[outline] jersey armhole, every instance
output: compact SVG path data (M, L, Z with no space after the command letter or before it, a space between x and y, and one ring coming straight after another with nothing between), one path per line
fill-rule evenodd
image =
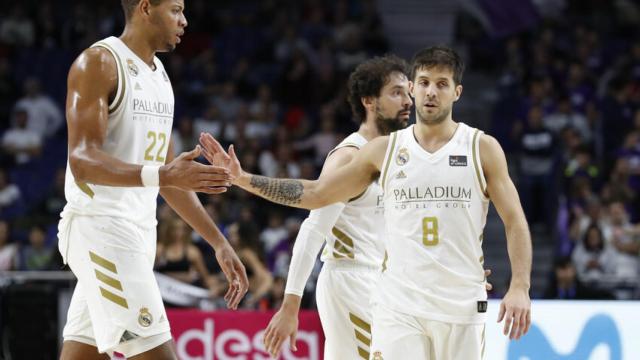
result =
M123 66L121 61L119 57L111 46L103 42L99 42L94 45L94 47L101 47L105 49L110 52L116 62L117 68L117 84L116 93L113 100L109 104L109 114L115 113L120 107L123 102L124 97L126 88L126 79Z
M473 162L475 173L476 182L475 182L479 189L484 201L489 201L489 196L487 192L486 179L483 171L480 154L480 149L479 145L480 141L480 136L484 133L476 128L473 135L471 147Z

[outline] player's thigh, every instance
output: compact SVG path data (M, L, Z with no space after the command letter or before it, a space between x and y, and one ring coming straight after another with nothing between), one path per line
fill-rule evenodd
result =
M60 360L109 360L110 357L104 353L99 353L97 347L84 343L76 341L71 340L63 341L63 344L60 356Z
M127 357L127 359L136 360L173 360L177 359L175 348L173 341L168 340L153 348L133 356Z
M391 359L440 359L433 356L433 350L429 338L416 319L412 316L400 313L378 305L373 308L373 320L371 354L370 359L374 360Z
M431 334L434 351L437 359L466 360L479 360L484 359L485 339L485 324L453 324L434 321L427 321L426 326Z

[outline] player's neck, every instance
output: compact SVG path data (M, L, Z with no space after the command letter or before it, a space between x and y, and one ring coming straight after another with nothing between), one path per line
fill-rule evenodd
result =
M151 67L155 66L153 61L156 50L151 44L144 31L140 27L136 27L128 24L119 38L123 41L128 48L147 64Z
M360 126L357 132L361 135L368 141L370 141L375 138L382 135L379 131L378 127L376 125L374 120L372 120L366 119Z
M453 136L459 124L455 122L450 118L438 124L425 124L419 121L418 120L414 128L414 135L419 143L429 151L432 151L440 145L449 141Z

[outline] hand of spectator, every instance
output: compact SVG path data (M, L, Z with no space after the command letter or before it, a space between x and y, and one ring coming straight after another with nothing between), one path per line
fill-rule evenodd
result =
M192 151L182 153L172 161L160 168L160 186L171 186L179 188L186 191L193 191L211 194L217 194L225 192L230 185L230 172L226 168L213 165L206 165L196 162L195 159L201 155L202 149L198 144Z
M509 339L518 339L528 332L531 322L531 303L527 289L515 287L510 287L501 304L497 322L501 322L504 318L505 322L503 331L504 335L509 335Z
M227 168L230 172L232 182L242 174L242 167L235 153L234 145L230 145L228 154L223 148L217 140L209 133L201 133L200 138L200 142L204 149L204 156L212 165L220 167Z

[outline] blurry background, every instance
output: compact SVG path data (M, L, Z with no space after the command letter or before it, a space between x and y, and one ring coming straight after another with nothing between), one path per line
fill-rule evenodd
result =
M327 0L216 1L187 0L188 30L174 53L160 55L171 78L176 98L173 140L177 152L192 150L201 131L209 131L226 146L234 142L246 171L278 177L317 178L326 153L355 128L346 99L346 79L357 64L372 56L393 52L406 58L422 47L438 44L453 46L467 62L463 95L454 109L454 119L478 127L498 139L507 154L510 171L519 191L533 235L534 255L531 296L536 299L638 299L640 236L640 109L640 1L628 0ZM63 268L57 249L57 222L64 203L64 171L66 164L66 130L64 112L67 72L76 55L99 39L120 33L125 23L119 1L30 0L4 3L0 12L0 301L0 359L55 359L73 276ZM274 205L234 188L222 196L200 196L207 210L243 258L251 278L251 291L242 305L244 309L264 311L280 306L293 241L307 212ZM174 280L204 288L189 305L218 309L226 285L209 246L160 201L157 270ZM484 234L485 265L492 269L493 298L502 298L510 279L503 224L492 209ZM303 301L304 308L315 309L313 275ZM172 265L189 248L199 250L177 270ZM195 266L201 256L207 269ZM186 305L177 298L167 305ZM34 335L41 347L33 349Z

